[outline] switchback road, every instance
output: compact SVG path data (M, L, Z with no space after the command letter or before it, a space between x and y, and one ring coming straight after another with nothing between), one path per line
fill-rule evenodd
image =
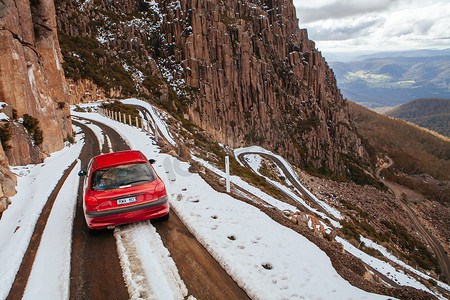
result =
M428 244L435 254L438 260L439 265L445 277L450 281L450 264L448 256L439 241L424 227L419 219L413 210L409 205L408 196L411 195L415 195L416 193L404 187L391 182L387 181L380 177L380 172L384 169L391 167L393 165L393 161L388 157L388 162L380 167L376 170L376 174L377 178L383 182L394 194L398 202L400 203L410 219L421 234L424 237ZM406 197L405 202L403 197Z

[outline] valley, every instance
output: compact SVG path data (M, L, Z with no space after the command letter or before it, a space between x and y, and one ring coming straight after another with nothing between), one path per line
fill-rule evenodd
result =
M336 76L339 85L345 98L375 111L384 112L395 107L420 98L450 98L450 92L448 88L449 54L449 49L444 50L418 52L381 53L366 57L356 61L343 62L335 61L329 63Z

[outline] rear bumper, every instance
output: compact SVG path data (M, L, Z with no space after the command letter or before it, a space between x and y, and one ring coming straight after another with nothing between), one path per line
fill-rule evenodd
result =
M109 226L116 226L122 224L151 219L161 218L169 213L169 204L167 196L151 202L119 208L111 210L101 211L85 211L84 213L87 225L90 229L103 229Z

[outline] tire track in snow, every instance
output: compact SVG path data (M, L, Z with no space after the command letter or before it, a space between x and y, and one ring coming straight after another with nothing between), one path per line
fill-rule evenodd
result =
M22 298L25 290L28 279L30 275L34 260L37 253L45 227L54 203L59 192L70 173L77 163L76 159L66 170L49 197L40 215L26 252L25 253L23 259L8 296L6 299L17 299Z

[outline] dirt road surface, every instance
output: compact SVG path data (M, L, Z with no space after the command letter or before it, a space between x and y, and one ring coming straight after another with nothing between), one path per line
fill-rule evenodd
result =
M103 230L95 232L90 232L85 224L82 209L82 183L80 183L77 209L73 229L73 242L71 270L71 284L70 291L71 299L128 299L129 295L124 282L116 248L116 243L112 230ZM168 249L178 268L181 277L187 286L190 295L194 295L198 299L249 299L245 293L220 266L207 251L194 237L172 210L169 221L163 222L153 222L165 245ZM100 153L98 142L94 134L86 125L76 121L73 123L82 128L85 135L85 146L80 157L82 161L82 169L85 169L90 158ZM104 134L109 137L113 151L120 151L130 149L119 135L111 128L101 123L89 121L95 125L100 127ZM105 137L105 144L101 145L102 153L110 152Z
M384 169L391 167L393 163L392 159L388 158L388 162L376 170L376 174L377 178L383 182L394 194L399 203L400 203L410 219L418 230L426 240L428 244L434 252L438 260L438 262L443 274L450 281L450 264L448 256L440 243L421 223L419 219L413 210L408 203L411 202L419 202L424 200L423 196L403 186L387 181L380 177L380 172Z
M127 289L123 279L122 272L116 248L116 241L111 230L103 230L91 234L86 226L82 208L83 182L84 181L80 180L76 210L76 213L73 226L72 241L71 275L70 290L70 299L127 299L129 298ZM73 123L81 128L85 136L85 145L81 153L80 157L82 164L82 170L86 170L89 160L94 156L100 154L100 148L98 140L93 132L85 125L79 122L74 121ZM116 132L107 127L97 123L91 122L100 127L104 133L110 137L113 151L127 150L128 148L126 144ZM101 145L103 152L107 152L105 145Z

